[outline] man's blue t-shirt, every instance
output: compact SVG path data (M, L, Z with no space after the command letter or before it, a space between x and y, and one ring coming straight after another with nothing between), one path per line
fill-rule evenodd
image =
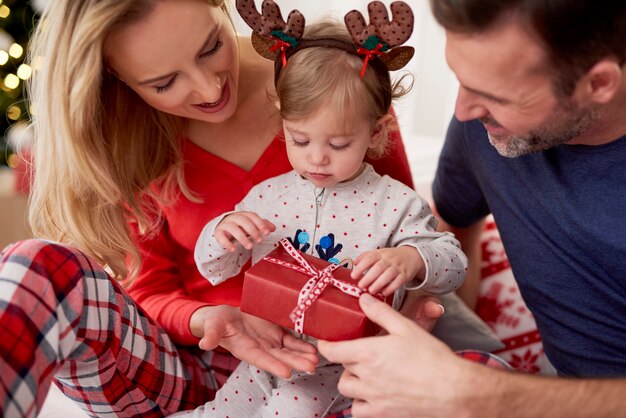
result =
M447 222L458 227L468 226L489 214L493 214L523 298L536 319L546 354L560 374L570 376L626 376L626 136L601 146L562 145L549 150L515 158L501 157L489 142L484 127L477 121L462 123L454 119L450 125L433 186L433 196L438 211Z

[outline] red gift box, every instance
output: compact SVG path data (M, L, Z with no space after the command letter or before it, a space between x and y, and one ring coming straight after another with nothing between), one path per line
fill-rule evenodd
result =
M315 270L320 272L332 265L326 261L293 249L289 243L283 240L291 253L280 245L248 270L245 275L240 311L260 317L287 328L299 330L294 322L292 313L298 305L298 298L307 287L320 281L319 277L311 280L314 275L296 259L301 257ZM329 283L305 310L302 333L318 338L331 341L347 340L377 334L381 329L366 318L358 304L358 295L348 294ZM347 286L342 286L345 291L347 287L355 288L358 281L351 278L349 269L333 265L332 277Z

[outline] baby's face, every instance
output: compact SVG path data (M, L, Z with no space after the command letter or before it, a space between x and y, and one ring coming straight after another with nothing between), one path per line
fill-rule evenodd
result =
M365 114L352 114L347 121L348 116L340 112L324 108L315 112L308 117L298 120L283 120L288 157L290 162L295 171L319 187L330 187L353 178L361 172L364 158L368 149L376 146L380 140L373 134L375 123Z

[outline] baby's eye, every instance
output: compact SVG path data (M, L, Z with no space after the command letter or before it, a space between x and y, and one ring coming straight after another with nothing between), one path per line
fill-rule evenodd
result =
M339 151L347 149L350 145L352 143L348 143L337 145L331 143L330 146L333 149Z
M304 147L304 146L308 145L309 141L307 140L297 140L292 138L291 141L292 145L299 147Z

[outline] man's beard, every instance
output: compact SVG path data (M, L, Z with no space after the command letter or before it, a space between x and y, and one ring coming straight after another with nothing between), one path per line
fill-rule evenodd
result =
M502 156L513 158L552 148L567 142L579 136L586 131L595 119L595 112L589 108L581 109L568 99L560 101L553 113L540 127L523 136L507 135L496 136L488 135L490 142ZM495 120L489 117L479 119L482 123L499 126Z

